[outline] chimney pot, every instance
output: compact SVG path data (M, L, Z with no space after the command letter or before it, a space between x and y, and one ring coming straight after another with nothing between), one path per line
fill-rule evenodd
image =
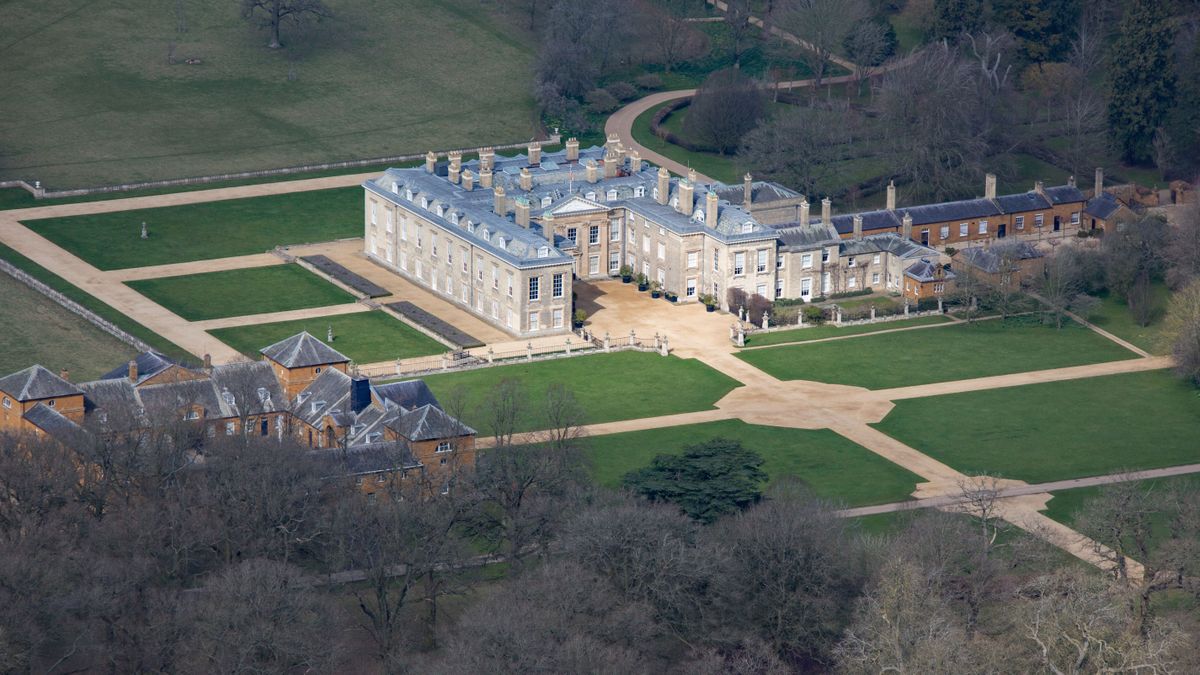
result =
M461 151L450 151L448 154L448 158L451 169L461 170L462 155Z
M493 147L480 148L479 155L481 172L484 170L491 170L494 165L495 152Z

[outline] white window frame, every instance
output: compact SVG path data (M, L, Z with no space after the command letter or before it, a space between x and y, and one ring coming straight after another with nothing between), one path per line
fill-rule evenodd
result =
M1015 228L1019 230L1023 230L1025 226L1025 219L1023 215L1018 215L1020 216L1015 216Z
M734 276L743 276L745 269L745 252L734 252L734 261L733 272Z
M552 327L556 329L564 327L564 310L561 308L556 308L552 310Z
M698 267L699 251L688 251L686 259L688 269L694 269Z
M564 295L564 275L561 273L555 273L552 278L552 298L562 298Z
M540 298L540 277L536 276L528 277L528 297L529 301L538 301Z
M946 225L941 225L939 231L939 239L944 241L950 238L950 226Z
M965 237L969 236L969 223L960 223L959 228L959 237Z
M695 297L697 288L697 279L694 277L690 277L686 279L685 288L685 297Z
M756 272L760 274L767 272L768 258L768 250L764 249L759 249L756 253Z

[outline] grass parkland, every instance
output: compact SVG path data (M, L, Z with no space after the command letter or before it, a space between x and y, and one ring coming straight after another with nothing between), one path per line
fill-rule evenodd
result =
M188 321L198 321L303 309L356 302L356 297L294 264L279 265L138 280L126 282L133 289Z
M450 350L446 346L398 320L380 311L370 311L361 313L279 322L265 323L210 330L212 335L250 358L257 358L261 346L272 344L303 331L324 338L331 328L335 336L333 347L358 363L368 363L437 354Z

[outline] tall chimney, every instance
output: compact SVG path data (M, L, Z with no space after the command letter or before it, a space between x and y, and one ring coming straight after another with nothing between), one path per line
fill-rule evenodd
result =
M664 167L659 167L657 174L657 200L659 204L666 205L669 200L669 193L670 175L668 170Z
M572 137L567 140L565 145L566 153L566 160L569 162L578 161L579 155L579 142L577 138Z
M599 169L597 163L592 158L586 161L586 177L588 183L596 183L599 179Z
M506 203L505 192L502 186L496 185L493 191L494 196L493 201L493 209L494 213L500 216L507 216L507 207Z
M904 240L912 240L912 232L913 220L910 214L906 212L902 219L902 236Z
M753 188L753 179L751 174L747 172L743 178L743 206L748 211L751 209Z
M137 364L135 360L131 360L128 365L128 377L131 382L136 383L138 376L138 368Z
M436 168L437 156L432 150L426 153L425 162L425 170L431 174L435 173Z
M539 166L541 157L541 147L540 142L535 141L528 144L528 158L530 166Z
M992 173L987 173L985 176L985 199L992 200L996 199L997 194L996 181L996 176Z
M822 199L822 224L831 224L831 199L827 197Z
M687 179L690 184L694 186L697 182L697 172L693 168L689 168L688 174L687 175Z
M461 170L462 156L461 151L451 151L447 154L450 166L453 169Z
M617 172L618 160L617 156L609 152L604 158L604 178L613 178L617 176Z
M479 175L479 182L481 187L489 190L492 186L493 173L491 169L487 168L481 168Z
M350 407L353 413L357 414L370 405L371 399L370 380L365 377L356 376L351 379L350 396Z
M630 169L631 173L635 174L639 172L641 168L641 162L640 153L635 150L630 153Z
M203 363L202 367L205 372L210 372L212 369L212 361L211 354L207 353L203 355L202 363Z
M890 211L894 211L896 207L896 188L893 180L889 180L889 183L887 187L887 201L886 208Z
M802 198L800 205L800 224L806 226L810 224L810 204L806 199Z
M1043 181L1039 180L1040 181L1035 181L1034 188L1034 192L1040 195L1045 196L1044 185Z
M610 133L607 137L605 148L608 152L613 153L617 152L620 144L620 137L615 133Z
M1067 185L1072 188L1076 187L1076 179L1074 175L1070 175L1067 181Z
M856 240L861 240L863 235L863 219L861 214L855 214L852 219L853 225L853 238Z
M519 183L521 189L527 191L531 190L533 186L532 176L531 173L527 167L523 167L520 172Z
M467 191L472 191L474 187L474 175L469 169L465 169L461 175L461 179L462 187Z
M524 196L514 199L515 211L515 222L520 226L528 229L530 221L530 201Z
M484 147L479 150L480 170L492 170L494 167L495 152L493 147Z
M686 216L691 216L693 206L694 184L689 180L681 180L678 185L678 196L677 211Z
M708 228L715 229L718 223L718 197L715 191L710 187L706 196L706 212L705 223Z
M1095 171L1094 186L1094 192L1093 196L1098 196L1103 192L1104 186L1104 171L1103 167L1097 167Z
M458 184L460 177L460 167L455 165L452 163L448 169L448 179L451 183Z

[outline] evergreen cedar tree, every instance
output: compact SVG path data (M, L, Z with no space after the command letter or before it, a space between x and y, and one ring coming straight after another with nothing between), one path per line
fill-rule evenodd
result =
M767 481L767 474L761 468L764 460L754 451L743 448L738 441L720 438L703 443L687 446L680 455L659 454L649 466L626 474L623 480L625 486L651 501L673 502L688 516L704 524L712 523L721 516L737 511L759 501L762 495L761 486Z
M1109 127L1114 147L1125 161L1132 163L1147 163L1152 159L1154 134L1165 121L1174 97L1176 83L1172 55L1175 26L1171 16L1171 2L1167 0L1132 0L1112 51L1111 78L1111 96L1108 112Z

